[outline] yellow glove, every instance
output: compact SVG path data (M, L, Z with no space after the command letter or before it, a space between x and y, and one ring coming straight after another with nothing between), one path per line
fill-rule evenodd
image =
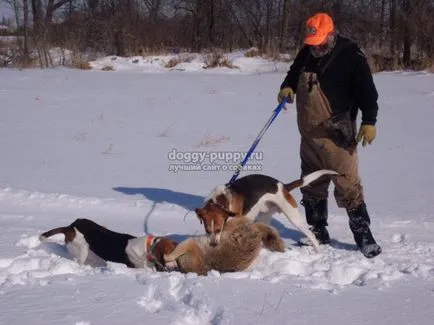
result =
M362 145L365 146L367 143L371 144L371 142L375 139L376 135L376 127L373 125L367 125L369 124L364 125L362 124L360 128L356 138L357 142L359 142L363 139Z
M280 103L287 97L288 97L288 102L291 103L293 102L294 98L294 93L293 89L289 87L286 87L282 89L279 91L277 98L279 104Z

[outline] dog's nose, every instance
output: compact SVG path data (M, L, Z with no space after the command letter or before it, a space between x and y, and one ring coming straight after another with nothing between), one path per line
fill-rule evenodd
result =
M215 241L211 241L210 244L212 247L216 247L217 246L217 242Z

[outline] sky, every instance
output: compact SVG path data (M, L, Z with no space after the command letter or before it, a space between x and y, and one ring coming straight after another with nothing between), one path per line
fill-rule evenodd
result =
M13 12L10 7L11 6L3 1L5 0L0 0L0 19L3 19L3 17L10 18L14 17L13 16Z

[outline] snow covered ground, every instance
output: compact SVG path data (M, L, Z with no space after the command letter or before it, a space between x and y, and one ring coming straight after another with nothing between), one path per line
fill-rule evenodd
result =
M334 241L317 256L309 248L292 245L302 236L279 214L273 222L289 245L286 253L263 252L252 271L229 274L212 273L205 277L175 273L154 273L149 270L130 270L113 262L101 270L80 266L71 260L59 237L41 245L38 239L40 233L51 228L68 224L78 217L87 217L116 231L140 235L147 232L180 240L203 231L193 212L184 215L199 204L215 185L228 181L232 174L231 168L240 160L236 155L247 150L276 105L276 92L284 76L285 66L261 65L261 60L247 60L245 68L236 70L205 70L193 63L183 71L159 69L122 69L120 65L112 72L59 69L45 70L0 70L0 311L0 324L149 324L318 324L432 324L434 296L434 204L432 193L434 178L432 171L434 130L434 75L421 72L394 72L375 74L380 96L380 108L377 138L373 145L360 149L361 170L374 234L384 252L374 260L365 259L355 248L344 211L337 208L331 194L329 228ZM257 147L257 155L247 165L288 182L299 177L298 137L294 108L289 106L276 120ZM293 193L300 200L300 192Z
M202 73L205 69L214 73L236 74L245 73L264 73L282 71L286 71L288 67L288 62L292 58L287 54L281 54L280 60L272 60L257 56L250 57L245 55L247 52L252 53L253 49L236 51L228 53L220 53L220 62L225 61L231 64L232 68L225 66L209 68L207 63L213 60L210 59L217 54L186 53L184 52L161 55L140 56L128 57L110 56L104 57L90 62L91 68L99 70L109 67L116 71L154 72L179 71ZM56 54L54 51L53 55L55 58Z

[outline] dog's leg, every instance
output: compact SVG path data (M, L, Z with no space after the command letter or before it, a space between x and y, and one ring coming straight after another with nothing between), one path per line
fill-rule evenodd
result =
M189 252L191 248L193 243L193 239L187 239L176 246L174 250L170 253L168 254L164 254L164 259L166 263L175 261L181 256Z
M230 195L229 206L229 211L234 212L237 216L241 216L243 211L243 207L244 203L243 196L237 193L232 193L231 197Z
M286 216L290 222L292 224L298 229L305 234L312 243L314 248L315 252L319 252L320 248L319 243L315 236L309 228L307 224L303 219L300 213L298 207L294 203L295 201L289 193L284 193L285 190L281 184L279 184L278 197L275 203L277 204L282 211Z
M266 194L262 196L250 210L246 212L245 217L256 222L260 222L266 224L270 224L271 220L273 214L277 212L274 206L275 204L273 199L275 195L273 194Z
M312 243L315 250L315 252L319 252L320 250L319 244L315 236L309 228L302 218L302 217L297 208L294 208L288 204L283 203L282 206L282 210L287 217L290 222L298 229L306 235Z
M277 213L280 213L280 208L277 207L275 203L269 204L271 203L266 203L270 205L267 211L263 212L259 212L256 218L255 217L255 222L259 222L265 224L270 225L273 215Z
M206 275L208 271L208 267L206 266L205 261L204 255L202 251L201 246L208 245L202 241L206 241L206 237L202 237L197 240L192 238L186 240L177 245L175 249L170 253L164 255L164 259L166 264L171 262L176 261L180 271L184 273L188 273L193 272L199 275Z

